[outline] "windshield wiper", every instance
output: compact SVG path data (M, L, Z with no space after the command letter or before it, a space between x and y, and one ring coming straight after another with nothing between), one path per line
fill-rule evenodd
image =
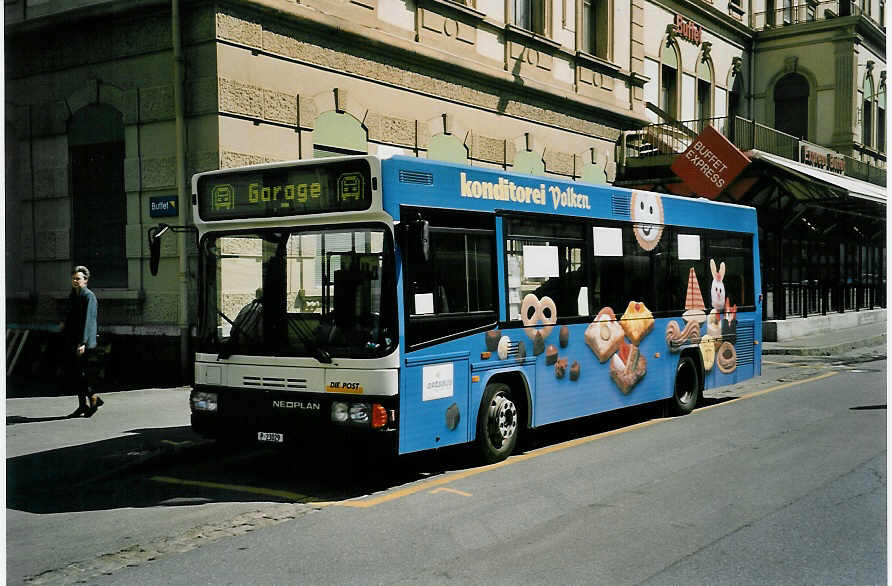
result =
M330 353L313 340L315 336L311 329L299 319L287 319L288 328L295 334L297 338L301 340L311 355L321 363L328 364L332 364L332 359ZM298 325L298 321L302 322Z

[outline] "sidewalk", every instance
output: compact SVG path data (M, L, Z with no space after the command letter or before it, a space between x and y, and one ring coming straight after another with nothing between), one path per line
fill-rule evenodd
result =
M777 342L763 342L762 349L763 355L833 356L845 353L852 350L874 346L885 346L887 326L886 320L872 323L837 329L833 331L817 332Z

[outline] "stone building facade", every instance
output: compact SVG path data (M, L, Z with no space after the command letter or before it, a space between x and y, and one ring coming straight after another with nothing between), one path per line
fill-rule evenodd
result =
M855 12L875 15L839 26L824 17L795 39L767 22L783 22L788 4L776 7L768 0L228 0L10 0L5 3L6 66L5 79L7 323L16 328L51 331L60 320L72 265L85 263L95 272L90 284L101 300L100 331L115 342L115 355L132 357L119 372L153 376L184 366L191 326L196 321L195 254L191 237L164 238L159 276L150 277L146 231L159 222L189 226L188 180L196 172L241 165L347 153L404 154L597 183L615 183L627 135L659 121L741 116L773 126L771 92L785 70L801 71L810 84L809 139L885 166L884 126L885 106L885 31L876 23L883 21L884 0L865 0ZM837 72L851 70L851 87L821 77L827 64ZM832 99L847 90L853 95L849 102ZM823 10L825 5L811 3L800 10Z
M194 243L186 237L187 264L180 266L177 239L164 238L158 278L149 275L146 231L160 221L188 226L191 211L178 200L178 154L184 159L184 182L195 172L239 165L342 153L405 154L602 183L615 178L615 147L622 133L646 123L643 90L643 8L639 2L613 6L611 44L599 57L582 50L581 15L572 2L550 6L534 25L516 26L512 4L496 0L460 3L449 0L404 0L200 2L20 0L6 3L6 204L7 322L16 328L51 329L60 320L72 265L87 264L94 272L90 285L101 299L100 330L115 340L116 355L143 355L134 367L157 375L157 364L176 362L177 350L196 316ZM182 41L183 80L177 87L175 36ZM157 217L156 206L174 201L177 215ZM178 91L184 114L177 118ZM183 135L178 153L178 123Z

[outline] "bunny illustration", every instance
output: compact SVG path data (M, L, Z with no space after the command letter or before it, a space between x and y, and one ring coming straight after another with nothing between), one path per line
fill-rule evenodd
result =
M723 279L725 275L726 267L723 261L717 270L714 259L710 259L710 266L713 277L711 288L711 300L713 308L719 313L723 311L725 304L725 298L726 294Z

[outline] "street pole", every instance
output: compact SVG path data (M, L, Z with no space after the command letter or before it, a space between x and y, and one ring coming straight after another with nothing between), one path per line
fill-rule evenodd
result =
M173 88L175 107L176 159L177 186L178 204L183 224L188 224L188 212L190 204L186 188L186 164L184 110L184 60L182 43L180 7L179 0L171 0L171 21L174 75ZM190 344L188 294L188 267L186 233L181 231L177 236L177 245L179 260L178 274L179 288L179 301L178 324L180 331L180 354L181 378L184 383L189 381L191 361L189 354Z

